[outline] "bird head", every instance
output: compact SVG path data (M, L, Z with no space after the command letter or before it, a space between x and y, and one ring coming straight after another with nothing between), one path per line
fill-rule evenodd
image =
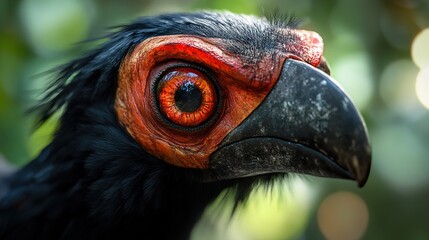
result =
M223 12L201 12L197 13L166 14L152 17L144 17L111 33L100 47L60 68L59 76L39 106L42 122L63 107L58 131L52 143L43 154L58 159L69 158L68 162L80 162L90 180L92 190L99 189L92 195L97 199L95 209L120 205L124 208L130 204L113 204L125 200L132 201L130 192L135 190L144 200L158 194L162 186L170 186L169 190L179 192L186 186L189 191L206 190L206 186L222 186L213 192L215 196L223 186L216 183L239 183L272 175L304 174L357 180L358 186L363 186L368 178L371 161L371 151L364 121L350 99L334 79L329 76L329 70L323 55L323 40L316 32L297 29L296 21L281 21Z
M225 13L201 15L169 15L157 19L166 25L156 27L164 30L161 35L147 38L136 44L122 60L118 72L115 108L119 120L124 128L144 150L161 160L178 167L198 169L207 172L204 181L213 181L282 172L355 179L361 187L368 177L370 162L370 150L367 132L361 117L349 98L331 77L323 56L323 40L316 32L295 29L293 23L274 24L265 19Z

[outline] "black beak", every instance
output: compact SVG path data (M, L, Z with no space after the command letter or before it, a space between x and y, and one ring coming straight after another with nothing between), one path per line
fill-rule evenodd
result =
M371 162L371 150L366 127L361 116L352 103L350 99L332 78L325 73L303 62L289 59L285 62L280 76L276 85L256 110L249 115L240 125L225 137L217 151L212 154L210 160L210 167L215 173L218 179L229 179L280 172L308 174L318 176L351 179L356 180L359 186L363 186L368 178Z

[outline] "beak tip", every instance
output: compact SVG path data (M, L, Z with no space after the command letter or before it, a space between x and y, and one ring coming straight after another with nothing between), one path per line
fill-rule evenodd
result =
M355 158L353 162L353 170L352 170L355 176L355 180L357 181L358 187L362 188L366 183L368 179L370 171L371 160L365 161L363 163L359 163L357 160L357 158Z
M364 171L366 172L362 174L364 175L359 176L359 174L357 178L358 186L359 187L364 187L364 185L365 185L367 181L369 176L370 168L368 166L367 170Z

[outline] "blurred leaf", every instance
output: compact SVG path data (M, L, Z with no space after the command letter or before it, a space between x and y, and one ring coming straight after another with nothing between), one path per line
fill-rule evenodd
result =
M31 44L38 53L42 55L49 55L69 49L71 45L86 38L89 32L91 16L91 7L85 1L63 0L58 1L54 0L43 0L39 1L27 0L23 0L21 7L21 16L27 36Z
M29 148L30 156L33 158L37 156L43 148L45 148L51 141L54 133L57 127L58 119L58 114L52 117L40 127L32 134L30 139L29 142Z
M233 1L227 0L204 0L196 2L194 8L199 9L206 9L211 8L209 9L226 10L231 11L236 13L249 14L254 14L261 10L260 7L259 2L255 0L237 0Z
M19 104L12 99L10 95L6 94L0 86L0 153L9 161L14 164L20 165L28 160L28 153L26 147L26 121L24 121L23 117L17 109L20 109Z

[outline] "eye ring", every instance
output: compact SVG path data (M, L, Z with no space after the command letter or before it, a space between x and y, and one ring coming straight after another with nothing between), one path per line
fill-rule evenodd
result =
M172 62L164 64L157 69L160 69L153 79L151 86L152 98L152 104L158 119L168 126L177 130L188 132L194 132L204 130L217 119L221 109L222 97L219 93L219 88L212 72L198 65L189 63L179 62ZM187 102L190 93L194 97L200 95L200 101L191 100L191 103ZM184 96L185 99L184 104L180 105L176 101Z

